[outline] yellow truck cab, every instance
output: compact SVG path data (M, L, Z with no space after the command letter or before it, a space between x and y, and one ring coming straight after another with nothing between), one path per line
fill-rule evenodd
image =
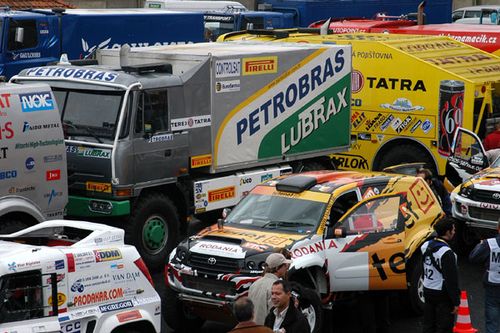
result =
M500 117L500 58L447 37L429 36L370 34L318 35L317 29L291 29L287 30L239 32L221 36L218 41L247 40L258 40L301 43L350 44L353 50L351 137L351 152L333 155L339 168L354 170L381 170L388 166L408 162L424 162L440 176L445 175L447 160L456 128L461 127L474 131L482 139L494 123L494 117Z

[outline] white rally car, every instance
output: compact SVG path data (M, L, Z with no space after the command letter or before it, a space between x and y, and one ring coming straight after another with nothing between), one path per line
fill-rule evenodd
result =
M124 230L94 223L75 221L55 220L41 223L10 235L0 235L0 332L160 332L161 301L153 286L152 280L148 270L136 249L132 246L124 244Z

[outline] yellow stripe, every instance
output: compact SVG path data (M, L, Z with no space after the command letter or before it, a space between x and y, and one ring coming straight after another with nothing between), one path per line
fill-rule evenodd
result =
M254 94L241 103L229 113L223 121L218 131L215 142L214 153L213 166L217 168L218 162L218 152L219 144L223 131L230 119L234 117L241 110L270 89L298 70L313 59L317 57L321 54L327 50L327 48L322 48L317 50L292 67L270 83L259 90Z
M318 202L327 203L331 197L331 193L325 193L309 191L305 191L298 193L287 192L279 191L274 187L268 186L256 186L250 193L255 194L277 196L285 197L295 199Z

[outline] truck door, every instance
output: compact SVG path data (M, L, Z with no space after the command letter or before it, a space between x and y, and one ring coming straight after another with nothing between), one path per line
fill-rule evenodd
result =
M48 286L55 286L55 284L44 282L50 275L46 274L42 275L39 271L29 271L25 272L15 272L11 274L5 275L0 278L0 330L11 332L56 332L60 331L60 327L57 314L57 305L55 311L53 311L54 307L49 303L49 297L53 294L57 294L57 289L52 294L52 289ZM54 276L57 274L50 274Z
M469 178L474 174L490 165L484 148L478 136L473 132L463 128L458 128L455 133L451 148L451 152L446 165L446 176L453 186L457 186Z
M345 232L345 236L332 238L336 246L329 246L328 261L328 269L330 273L330 281L333 291L351 291L387 289L404 289L406 285L406 280L404 264L404 219L399 208L403 201L401 194L377 196L361 202L356 205L334 225L335 229L342 228Z
M180 174L180 168L187 168L188 154L188 136L187 132L180 132L172 133L170 123L171 120L168 100L170 92L166 89L153 89L142 91L138 93L133 143L134 155L135 184L154 180L157 182L171 181Z
M48 60L47 53L49 48L55 49L59 46L56 39L50 44L48 40L49 34L49 24L47 18L39 18L19 19L11 18L6 22L5 35L3 39L3 46L4 62L5 66L3 75L10 77L18 73L24 68L33 67L44 65L54 60L54 56Z

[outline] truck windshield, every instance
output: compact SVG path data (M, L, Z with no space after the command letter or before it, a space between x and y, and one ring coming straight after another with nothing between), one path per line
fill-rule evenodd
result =
M254 194L249 194L235 207L226 220L226 225L237 225L241 227L284 231L285 232L307 233L314 232L319 224L326 208L326 203L281 196Z
M61 115L64 130L65 138L86 138L86 140L101 142L108 141L114 138L120 109L123 100L124 92L97 91L77 90L68 90L55 88L54 93Z

